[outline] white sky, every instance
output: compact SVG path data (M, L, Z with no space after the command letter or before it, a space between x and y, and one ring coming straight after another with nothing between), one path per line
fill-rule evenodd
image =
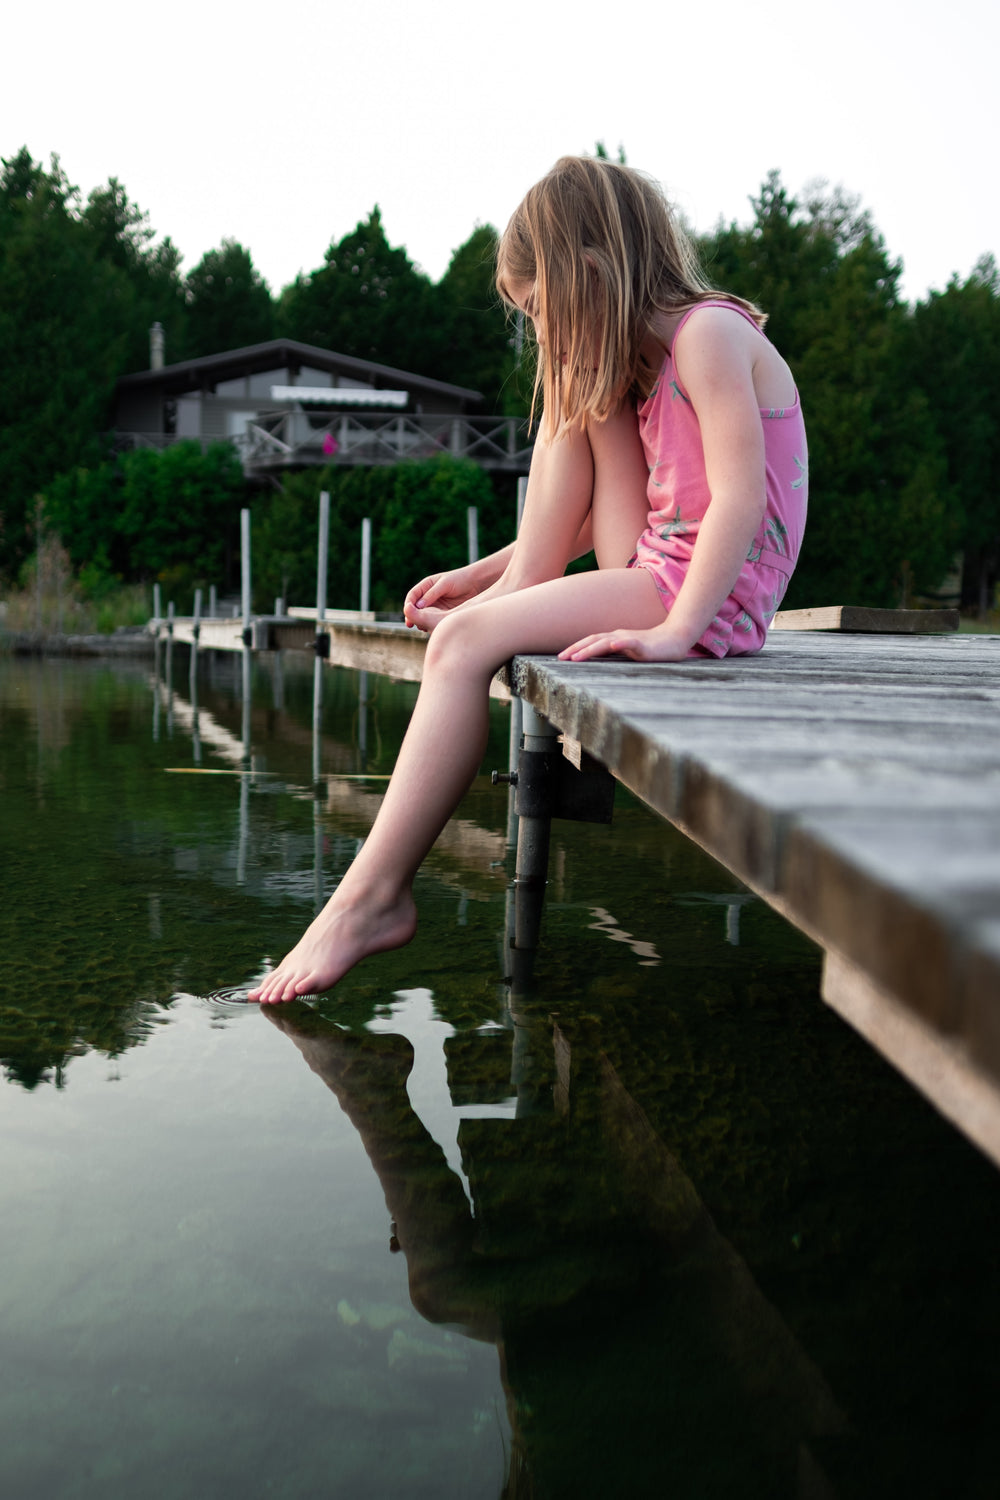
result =
M324 251L380 203L387 236L435 279L478 222L502 226L526 188L562 153L592 151L598 139L659 179L696 229L750 217L749 199L773 167L793 193L817 177L861 195L893 256L904 259L903 291L911 300L969 270L985 250L1000 254L997 78L1000 8L995 0L832 0L592 3L555 0L477 5L474 0L376 0L362 6L341 0L202 0L152 8L106 0L80 5L58 0L54 7L17 6L3 21L4 73L0 94L0 156L9 158L23 145L45 163L53 150L84 195L113 176L183 254L185 271L227 236L244 243L274 291L321 264Z

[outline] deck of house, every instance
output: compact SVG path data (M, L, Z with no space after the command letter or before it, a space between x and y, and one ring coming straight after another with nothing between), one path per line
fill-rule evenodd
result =
M823 997L1000 1165L1000 636L896 635L775 629L763 653L752 658L649 665L604 661L568 665L549 657L517 657L495 691L503 697L509 686L562 734L569 750L584 750L654 810L692 838L824 949ZM424 638L400 626L355 619L326 622L330 663L416 680L421 674ZM314 641L315 622L257 621L255 645L288 650ZM240 622L203 622L202 646L226 629L233 645L242 645ZM186 622L176 621L174 638L184 638Z

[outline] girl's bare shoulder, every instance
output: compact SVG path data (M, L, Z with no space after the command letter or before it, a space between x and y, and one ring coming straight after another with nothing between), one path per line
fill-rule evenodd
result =
M739 374L751 378L760 405L789 404L794 398L794 382L786 362L758 327L736 307L714 304L695 308L676 332L671 352L681 384L709 382Z

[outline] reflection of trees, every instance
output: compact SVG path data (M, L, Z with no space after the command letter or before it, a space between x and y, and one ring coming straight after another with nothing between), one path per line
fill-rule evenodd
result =
M524 1014L515 1019L516 1120L463 1120L459 1138L476 1208L471 1212L460 1182L410 1106L405 1084L414 1056L403 1037L349 1033L303 1005L266 1008L265 1014L290 1037L356 1127L379 1179L407 1267L412 1305L430 1322L458 1326L470 1337L497 1342L514 1439L508 1494L570 1495L619 1494L782 1495L825 1493L822 1472L810 1448L816 1439L842 1431L843 1419L819 1372L756 1285L745 1263L718 1231L691 1183L619 1079L592 1022L563 1028ZM448 1058L451 1093L470 1091L454 1053Z

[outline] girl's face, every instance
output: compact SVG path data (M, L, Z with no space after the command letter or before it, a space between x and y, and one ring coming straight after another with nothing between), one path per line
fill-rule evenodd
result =
M506 290L510 299L531 321L534 328L536 341L540 347L544 347L544 332L540 324L536 285L533 281L511 283Z

